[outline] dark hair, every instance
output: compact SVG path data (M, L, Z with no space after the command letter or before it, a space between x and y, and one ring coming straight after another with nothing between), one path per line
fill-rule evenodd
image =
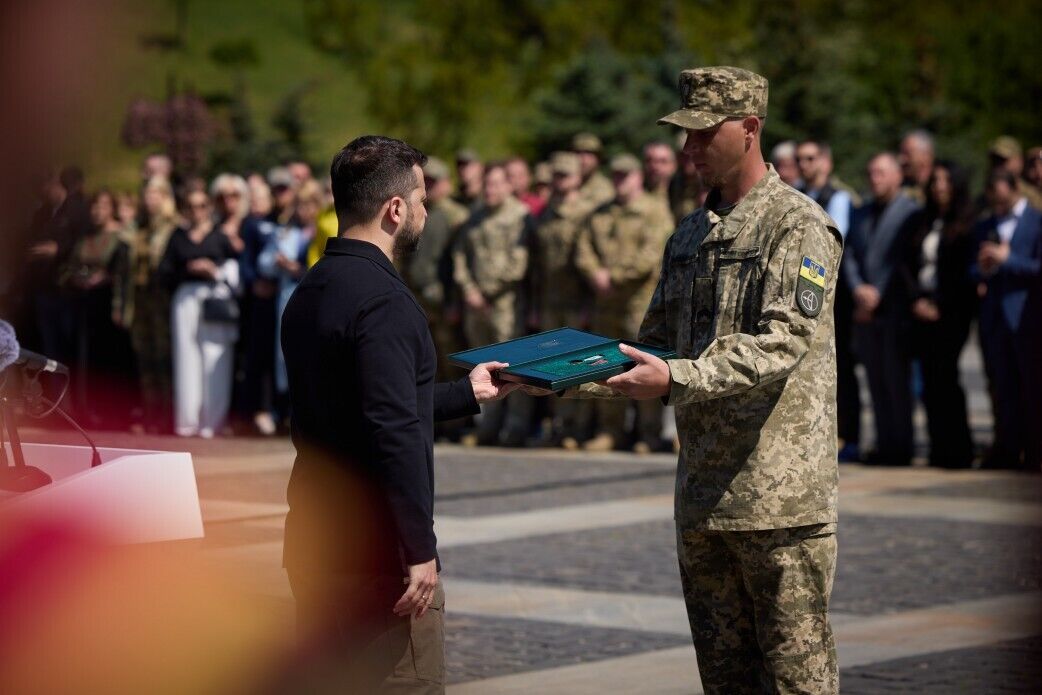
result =
M374 218L388 199L397 196L405 197L417 184L412 170L414 165L424 166L428 159L423 153L404 142L389 137L368 135L357 138L349 143L334 157L330 168L331 186L340 232L352 225L368 222Z
M114 214L118 204L115 194L109 189L103 187L95 192L91 197L89 202L92 206L102 198L108 198L113 208Z
M483 177L487 177L491 172L498 169L503 171L504 175L506 174L506 165L509 160L493 160L484 165Z
M812 138L808 138L798 143L798 145L814 145L824 157L831 157L832 152L831 147L826 141Z
M59 175L59 180L61 185L68 190L72 188L78 188L82 186L84 181L84 176L82 170L77 166L71 165L62 169Z
M1007 169L1000 167L995 167L988 176L986 183L986 189L992 189L996 183L1005 182L1012 190L1016 190L1018 187L1017 177Z
M944 170L948 175L951 199L948 208L943 214L944 230L946 235L953 237L968 231L972 222L973 210L969 187L969 177L967 171L955 162L948 160L938 160L931 169L931 173L925 189L925 218L927 225L942 215L932 191L938 170Z

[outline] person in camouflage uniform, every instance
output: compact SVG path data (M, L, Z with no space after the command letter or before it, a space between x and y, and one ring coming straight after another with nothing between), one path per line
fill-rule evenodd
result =
M672 219L664 201L651 192L644 192L641 164L632 154L621 154L612 159L611 170L616 194L614 200L595 211L584 224L576 246L575 264L596 294L592 325L594 333L618 338L635 339L658 279L660 262L665 243L673 228ZM625 419L627 402L619 400L596 401L598 434L583 445L587 450L600 451L611 450L625 439ZM657 400L638 401L638 428L641 436L634 448L640 453L646 453L658 447L662 420L662 403Z
M450 375L447 355L463 349L458 331L458 321L449 321L450 304L454 303L451 262L451 251L458 231L469 216L466 208L451 198L451 184L448 167L442 160L431 157L423 168L427 195L428 216L424 226L422 242L407 260L403 273L410 288L427 314L438 357L438 380L448 380Z
M572 150L580 157L582 176L582 181L579 191L586 213L591 212L614 198L614 190L609 179L599 172L600 159L603 148L601 141L596 135L589 133L579 133L574 136L572 142Z
M587 203L580 198L581 172L580 158L572 152L554 152L550 159L553 193L545 208L535 220L531 283L535 324L543 331L564 327L586 328L589 320L589 291L575 270L575 246L579 231L588 213ZM592 419L592 409L589 403L571 400L555 403L551 442L570 450L577 449Z
M495 163L487 166L484 175L483 203L465 223L453 251L453 278L463 296L463 332L470 347L477 347L509 340L520 336L523 308L520 304L523 280L528 270L532 223L527 207L512 196L503 164ZM485 404L477 433L462 440L467 445L500 443L500 425L503 424L502 440L517 444L527 433L530 408L520 405L527 402L522 393L514 393L505 400Z
M828 610L836 563L837 473L834 332L832 307L842 242L833 222L817 205L787 185L764 162L759 142L767 101L767 80L753 73L729 66L686 70L680 75L681 109L659 120L687 130L685 149L712 190L704 207L683 219L666 246L660 278L637 338L645 343L674 347L679 357L666 361L624 346L638 365L601 385L586 385L570 395L608 397L619 394L638 399L663 398L675 406L681 445L675 499L678 551L684 594L705 693L837 693L838 673Z
M671 183L676 174L678 165L676 153L671 145L663 141L653 141L646 144L643 149L643 169L645 190L659 199L669 210L670 206L669 190Z

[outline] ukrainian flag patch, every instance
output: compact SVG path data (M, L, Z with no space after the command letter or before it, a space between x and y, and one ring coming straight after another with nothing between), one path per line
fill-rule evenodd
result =
M800 277L804 278L824 289L825 285L825 278L826 272L824 268L809 257L805 256L802 261L802 266L800 272Z

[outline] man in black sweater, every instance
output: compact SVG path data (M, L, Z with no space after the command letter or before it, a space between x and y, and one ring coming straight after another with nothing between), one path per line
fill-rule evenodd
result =
M328 241L324 256L303 279L284 311L281 340L288 370L292 411L292 437L297 453L287 493L290 511L286 521L284 559L297 605L298 623L303 636L319 645L307 653L321 663L304 670L322 682L310 684L319 692L332 685L354 692L444 692L442 593L433 522L433 421L477 413L479 402L501 398L513 388L492 376L504 363L485 363L457 382L435 384L436 356L425 315L391 262L418 245L426 217L423 154L401 141L368 135L351 142L332 160L331 179L340 237Z

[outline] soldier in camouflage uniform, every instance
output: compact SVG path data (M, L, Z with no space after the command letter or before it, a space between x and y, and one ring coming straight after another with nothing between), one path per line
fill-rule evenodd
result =
M520 335L522 311L522 281L527 273L532 230L527 207L511 195L503 164L489 164L484 173L483 203L465 223L453 251L453 277L462 294L464 334L470 347L477 347L512 339ZM500 425L503 424L502 438L515 441L527 433L530 408L520 406L527 400L522 393L514 393L504 401L486 403L483 407L483 416L475 436L464 438L465 445L500 443Z
M447 355L463 349L458 330L458 321L448 320L454 301L453 292L451 251L458 231L469 215L466 208L451 198L451 183L448 166L441 160L432 156L423 168L426 188L428 213L421 242L414 253L407 259L403 274L410 288L427 314L438 357L438 380L448 380L450 376Z
M600 386L583 386L578 395L662 398L675 405L681 445L675 496L678 550L683 588L705 693L836 693L839 678L828 609L836 562L837 474L834 329L832 307L842 242L833 222L815 203L785 184L763 160L759 140L767 102L767 81L760 76L738 68L716 67L684 71L680 77L681 109L659 120L688 130L685 149L712 190L705 206L681 221L664 253L661 276L639 333L640 341L675 348L679 358L667 361L624 347L638 365Z
M673 227L672 219L665 202L654 194L644 192L641 164L632 154L621 154L612 159L611 169L616 196L612 202L599 208L585 221L576 248L575 264L596 294L592 328L595 333L618 338L635 339L657 282L663 249ZM604 400L596 402L598 434L583 445L587 450L606 451L618 446L625 437L626 400ZM662 404L657 399L637 402L639 438L635 446L636 452L646 453L658 447L661 432Z
M580 196L581 164L579 156L571 152L554 152L550 159L553 193L547 205L535 220L531 282L536 323L541 331L564 327L585 328L588 322L590 291L575 270L575 246L579 231L588 213L587 204ZM592 419L592 404L574 400L555 402L551 442L570 450L577 449Z
M601 141L597 136L590 133L580 133L573 136L572 149L580 158L582 174L582 183L580 187L580 198L583 202L587 213L614 199L614 190L609 179L599 172L600 158L603 147Z

